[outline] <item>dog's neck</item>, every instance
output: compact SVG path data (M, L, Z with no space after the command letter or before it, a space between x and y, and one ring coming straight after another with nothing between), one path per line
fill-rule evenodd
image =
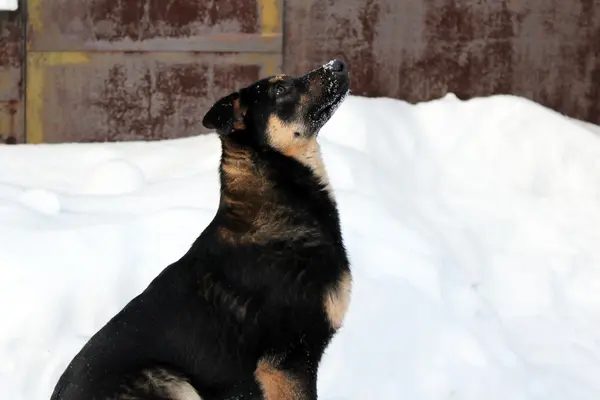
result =
M251 150L245 145L237 143L233 140L228 138L221 138L222 152L220 167L221 193L222 200L227 201L227 194L238 195L247 195L246 201L254 198L254 195L260 195L270 184L255 166Z
M329 182L329 180L322 157L319 144L315 136L292 146L282 146L278 150L283 154L294 159L309 168L314 176L320 184L322 184L331 198L333 195Z
M228 138L222 138L222 152L220 168L221 191L220 210L226 222L220 229L221 236L229 240L263 243L274 237L280 238L289 237L298 238L304 235L310 236L315 233L295 225L288 216L292 215L294 210L289 209L289 205L280 201L281 197L277 192L277 182L272 181L267 175L267 171L254 158L257 152L246 145L238 143ZM317 182L323 182L324 170L318 147L307 149L311 152L299 154L301 158L297 160L310 168ZM330 196L327 184L325 196Z
M226 137L221 138L222 150L220 169L221 193L231 193L251 195L256 194L264 194L265 190L272 189L272 184L266 176L266 172L262 170L253 157L253 154L260 154L260 151L252 150L248 144L243 144ZM313 179L322 186L333 201L333 196L328 177L323 161L319 145L315 137L304 142L299 145L284 147L278 144L273 147L273 151L277 151L282 155L292 159L308 168L311 172Z

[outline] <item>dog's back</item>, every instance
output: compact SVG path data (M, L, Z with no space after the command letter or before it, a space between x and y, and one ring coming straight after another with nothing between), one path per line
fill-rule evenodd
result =
M324 67L299 78L277 77L260 81L217 102L205 117L205 126L216 129L222 141L221 180L221 199L216 216L183 257L168 267L138 296L91 338L67 368L56 387L51 400L132 399L190 400L231 399L316 399L316 381L318 365L326 346L341 324L348 305L351 279L349 266L342 240L336 206L329 188L316 141L318 130L327 121L347 92L347 71L337 63L336 68Z

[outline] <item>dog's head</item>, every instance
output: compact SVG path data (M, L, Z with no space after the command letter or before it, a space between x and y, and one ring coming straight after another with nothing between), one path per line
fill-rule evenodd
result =
M349 85L349 75L345 62L334 60L300 77L280 75L263 79L218 100L204 116L203 124L206 128L215 130L219 135L259 146L266 146L285 152L302 146L301 144L314 139L320 130L347 96Z

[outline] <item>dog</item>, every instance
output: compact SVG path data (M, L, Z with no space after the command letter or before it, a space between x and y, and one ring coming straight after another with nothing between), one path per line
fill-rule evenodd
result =
M50 400L220 400L233 399L300 400L317 399L317 373L323 353L342 325L351 297L352 275L341 231L338 210L317 142L318 133L348 95L350 80L347 65L338 59L332 61L302 76L277 75L262 79L218 100L203 117L203 125L217 134L221 140L220 179L220 201L214 218L180 259L167 267L88 341L70 363L57 382Z

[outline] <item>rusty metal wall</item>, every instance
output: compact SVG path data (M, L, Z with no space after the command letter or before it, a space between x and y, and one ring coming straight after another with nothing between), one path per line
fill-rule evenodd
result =
M208 1L186 0L169 1L145 0L27 0L28 16L26 94L26 129L28 143L40 143L133 140L152 140L190 136L206 131L200 123L206 109L220 97L267 74L273 74L281 71L283 10L282 0L228 0Z
M119 53L52 52L48 53L30 53L28 59L28 74L27 129L29 142L77 142L136 140L148 140L192 136L205 131L200 122L207 109L221 96L258 79L262 75L269 74L270 64L275 61L271 55L234 53L224 54L182 52L164 53Z
M220 96L262 76L279 72L301 73L333 57L342 57L351 64L354 94L395 97L414 102L430 100L452 91L462 98L507 93L524 96L569 115L600 124L600 0L314 0L186 0L168 1L146 0L22 0L19 13L0 13L0 141L33 143L75 141L151 140L187 136L205 132L200 123L202 114Z
M0 143L24 143L23 116L23 95L22 74L24 26L22 14L17 12L0 12Z
M451 92L462 98L495 94L512 94L524 96L568 115L600 124L600 0L306 0L285 0L284 72L300 73L332 57L341 57L350 63L354 93L369 96L388 96L415 102L430 100Z
M60 1L38 0L29 0L29 22L32 28L29 39L33 51L96 51L100 50L115 51L217 51L254 52L281 52L281 0L213 0L209 1L187 0L64 0Z

